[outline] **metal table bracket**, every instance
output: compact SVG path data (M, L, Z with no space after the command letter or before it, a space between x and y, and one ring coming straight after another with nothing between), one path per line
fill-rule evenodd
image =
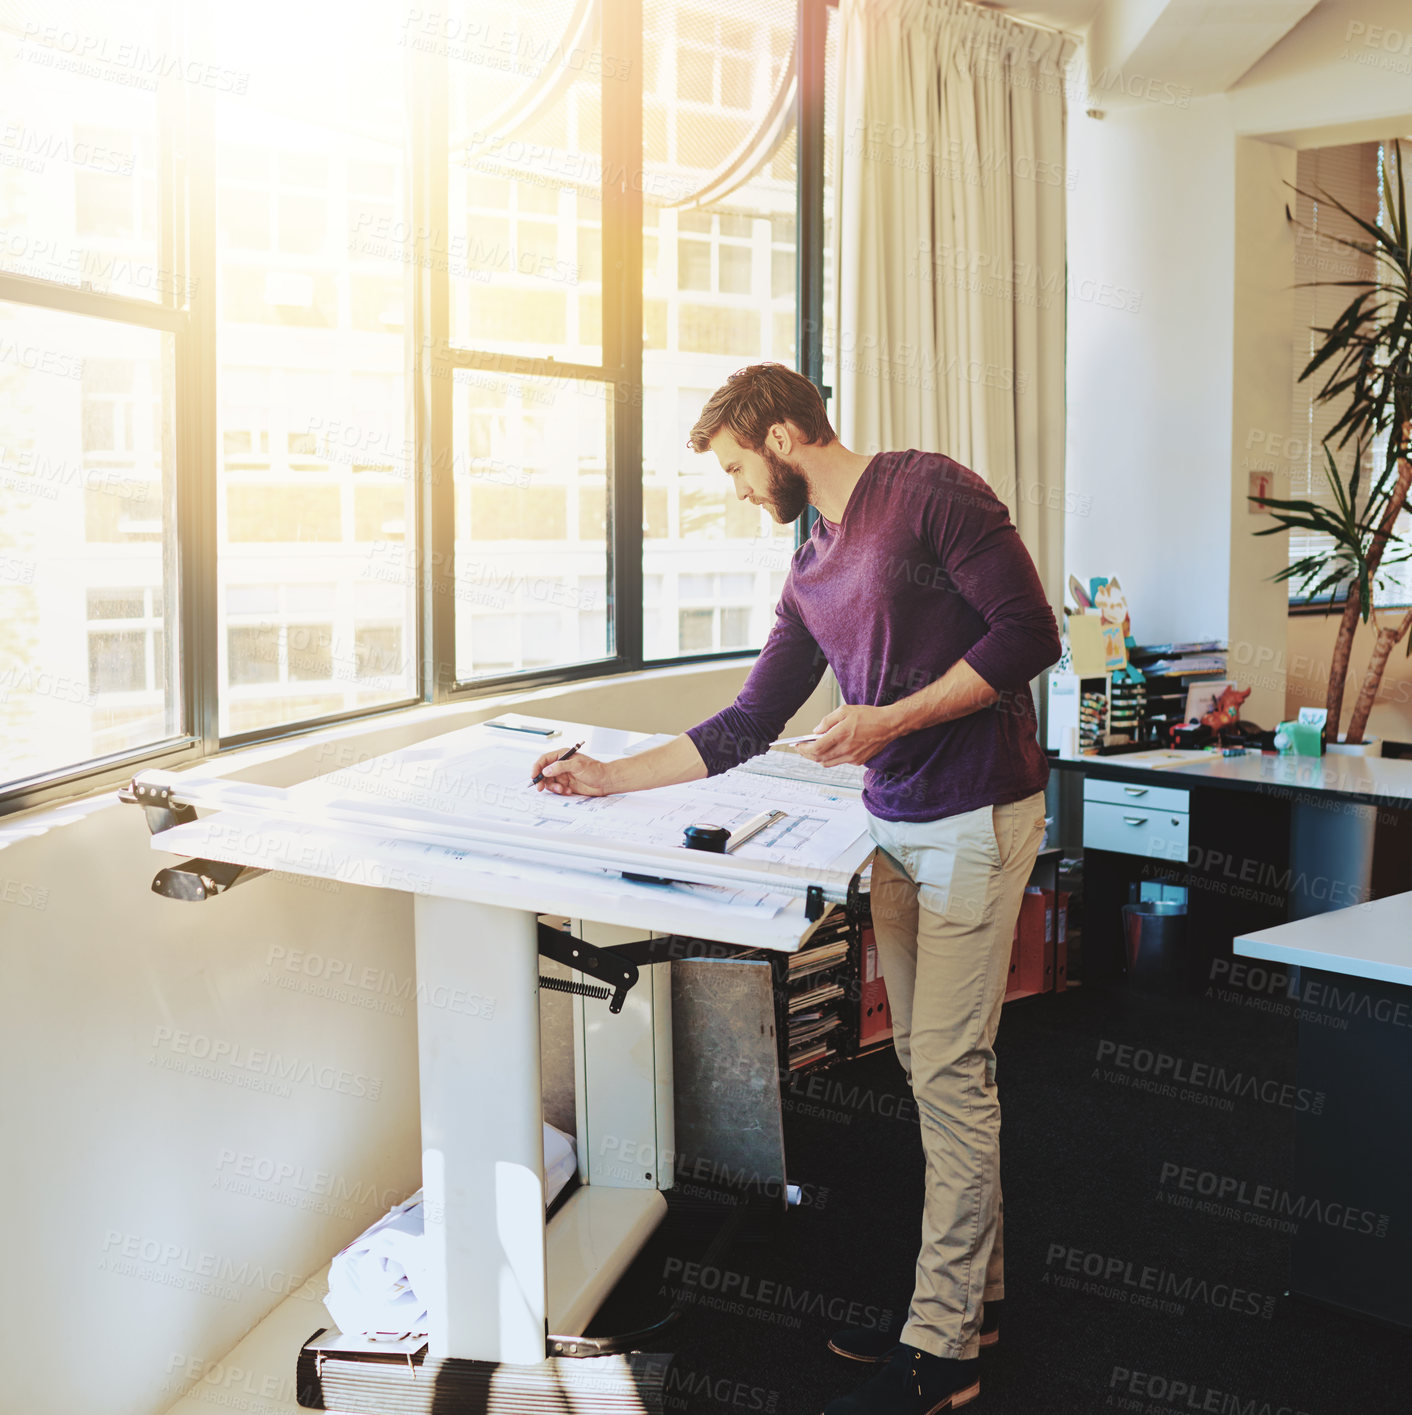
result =
M612 949L595 947L541 921L538 926L538 953L577 971L598 979L611 986L598 987L569 980L540 976L541 985L559 991L608 999L610 1013L621 1013L627 994L639 979L638 967Z

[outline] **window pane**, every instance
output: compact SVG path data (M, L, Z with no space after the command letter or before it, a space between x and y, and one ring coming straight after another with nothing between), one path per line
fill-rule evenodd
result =
M153 60L172 51L153 18L159 7L133 0L108 0L61 6L0 6L0 27L0 270L155 302L180 290L175 272L160 266L158 222L157 80L150 70Z
M839 27L837 7L828 7L825 45L824 168L822 254L823 314L822 372L824 385L831 390L837 388L836 275L833 260L837 194L834 183L838 117L838 43ZM836 421L836 395L829 405L830 414Z
M606 461L610 391L605 385L562 379L509 377L458 370L454 385L455 585L456 675L458 680L601 658L611 653L611 631L605 611L608 505Z
M750 610L746 608L727 608L721 610L721 649L730 649L746 647L749 643L750 625Z
M140 692L148 686L148 675L146 662L147 636L139 631L89 633L89 688L92 693L117 693Z
M764 511L736 498L715 456L692 454L685 443L704 401L733 371L753 361L795 362L795 138L792 126L773 149L765 142L766 115L786 72L796 20L793 0L726 0L708 10L674 0L644 0L644 27L656 77L644 100L645 183L644 312L648 335L644 352L644 578L658 588L644 599L644 653L649 659L760 646L771 625L777 594L771 579L788 569L795 527L776 525ZM743 148L753 155L746 180L712 200L705 200Z
M719 287L722 293L748 295L752 293L752 253L750 247L722 244L719 253L720 268ZM789 298L793 299L793 288L792 283L785 292Z
M713 631L714 611L709 609L684 609L679 612L679 652L684 654L708 652L713 649Z
M229 682L233 685L279 682L279 629L274 625L232 627L228 630Z
M178 679L161 665L167 564L174 547L164 435L170 408L162 374L169 357L168 335L63 313L0 303L0 346L13 352L0 363L0 783L7 783L170 738L181 731L180 704L163 686ZM102 436L87 412L104 408Z
M602 358L601 135L602 84L627 78L627 60L603 53L591 18L598 10L566 0L539 0L534 5L506 6L502 0L454 0L443 7L409 12L409 41L420 51L446 56L449 68L450 130L450 233L428 257L444 262L450 276L452 341L462 346L597 364Z
M395 8L360 0L332 26L325 13L266 0L221 14L212 42L249 76L249 93L216 99L216 227L218 274L218 606L221 622L220 728L225 736L415 697L413 458L404 373L407 271L403 24Z
M90 588L87 592L87 617L89 621L104 619L141 619L144 613L145 596L141 589Z

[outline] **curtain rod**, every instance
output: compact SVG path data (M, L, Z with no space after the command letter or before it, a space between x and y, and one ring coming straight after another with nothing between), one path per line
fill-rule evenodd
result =
M963 0L963 3L1000 15L1007 20L1020 25L1034 28L1062 36L1077 43L1082 42L1081 36L1044 22L1016 15L994 4L982 3L978 0Z
M1037 29L1062 36L1078 44L1083 42L1083 36L1040 21L1012 14L996 5L981 2L981 0L963 0L961 2L1001 16L1013 23ZM839 0L824 0L828 8L838 8Z

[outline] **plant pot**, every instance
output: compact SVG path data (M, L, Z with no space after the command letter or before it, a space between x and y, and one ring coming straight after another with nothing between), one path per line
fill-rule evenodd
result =
M1369 736L1363 742L1356 744L1347 744L1341 739L1326 743L1326 753L1336 755L1347 755L1381 757L1381 737Z

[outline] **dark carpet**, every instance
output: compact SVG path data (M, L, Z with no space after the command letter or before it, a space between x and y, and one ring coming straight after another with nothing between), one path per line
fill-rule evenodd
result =
M1081 988L1006 1005L998 1040L1007 1289L1000 1344L982 1355L982 1393L967 1415L1044 1415L1048 1412L1217 1412L1221 1415L1377 1415L1410 1409L1412 1333L1286 1297L1288 1237L1249 1218L1252 1206L1212 1202L1202 1193L1225 1180L1280 1189L1288 1184L1294 1108L1277 1100L1235 1099L1227 1109L1144 1088L1144 1072L1118 1048L1143 1047L1195 1064L1210 1061L1283 1083L1295 1080L1295 1022L1267 1011L1257 996L1165 998L1119 989ZM673 1198L673 1215L639 1259L600 1330L675 1300L683 1318L651 1346L677 1353L669 1382L669 1412L813 1415L867 1374L825 1350L826 1339L841 1325L876 1325L897 1331L905 1320L920 1218L923 1172L916 1111L891 1049L803 1079L785 1095L788 1178L804 1188L804 1203L783 1215L755 1204L722 1253L706 1247L724 1212L685 1192Z

